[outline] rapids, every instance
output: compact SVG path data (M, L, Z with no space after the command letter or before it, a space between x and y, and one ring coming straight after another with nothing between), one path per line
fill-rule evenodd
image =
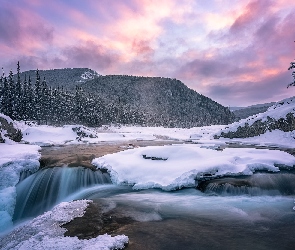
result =
M89 199L94 201L94 209L87 211L83 223L74 220L65 226L69 232L66 236L77 236L87 239L91 236L107 233L128 235L130 240L128 250L137 249L260 249L294 249L295 243L291 233L295 230L294 196L295 192L295 175L291 172L274 174L264 173L257 173L251 176L236 177L213 179L200 182L198 188L187 188L180 190L167 192L159 189L133 190L131 186L112 185L108 174L81 167L55 167L40 170L34 174L24 173L16 187L17 191L17 198L14 215L14 221L18 222L38 215L62 201L67 201L75 199ZM98 222L102 223L99 227Z

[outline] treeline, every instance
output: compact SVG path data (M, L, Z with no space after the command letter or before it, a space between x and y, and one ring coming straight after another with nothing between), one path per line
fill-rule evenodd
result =
M22 82L20 76L20 66L18 61L17 68L17 73L15 77L11 70L8 76L2 75L0 78L0 112L11 117L13 120L25 120L35 121L41 124L61 125L66 124L84 124L90 126L99 126L103 124L115 123L126 124L138 124L143 125L144 121L144 114L137 108L127 103L121 103L120 101L104 100L96 94L86 93L77 85L74 92L69 92L62 87L52 88L46 82L45 76L42 78L37 68L36 75L36 79L33 83L30 77L26 77Z

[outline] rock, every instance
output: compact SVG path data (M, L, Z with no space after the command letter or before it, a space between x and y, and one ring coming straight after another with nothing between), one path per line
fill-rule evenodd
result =
M7 138L11 140L16 142L20 142L22 138L22 134L21 130L18 129L11 119L7 116L1 114L0 117L0 143L5 143L5 139Z
M80 239L89 239L97 237L98 235L109 234L113 235L113 232L120 228L130 224L135 223L135 220L128 216L123 215L121 211L117 208L109 209L111 210L105 209L109 206L106 201L102 200L93 200L93 202L89 204L85 211L85 214L81 217L77 217L68 223L62 225L63 228L67 229L63 236L77 237Z

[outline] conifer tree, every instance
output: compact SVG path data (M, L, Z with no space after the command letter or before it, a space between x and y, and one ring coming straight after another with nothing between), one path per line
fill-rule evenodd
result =
M9 111L9 100L8 91L9 93L8 89L9 88L8 86L8 82L6 77L4 77L3 82L3 87L1 93L1 112L7 115L8 115Z
M23 106L22 101L22 87L20 77L20 65L18 61L17 66L17 80L15 85L14 96L14 106L15 118L19 120L22 118L22 111L23 113L22 106Z
M292 82L289 84L288 84L287 88L291 86L295 86L295 60L292 62L290 62L290 66L289 66L288 70L292 70L292 72L293 82Z
M14 97L15 89L13 77L13 73L11 69L8 78L7 98L7 104L6 102L7 108L7 113L5 113L13 119L17 118L15 117L15 113L16 115L14 108Z
M39 71L37 68L36 73L36 80L34 92L34 111L35 117L34 117L36 121L40 124L42 117L42 93L40 79Z
M292 72L293 82L292 82L289 84L288 84L287 88L291 86L295 86L295 62L291 62L290 65L291 66L287 69L290 70L292 69Z

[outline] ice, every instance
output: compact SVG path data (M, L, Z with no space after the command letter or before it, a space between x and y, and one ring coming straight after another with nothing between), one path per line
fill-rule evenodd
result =
M264 170L278 173L279 169L275 164L285 165L291 167L295 166L295 157L285 152L262 149L236 148L226 148L222 151L218 151L210 148L203 148L199 145L184 144L182 145L156 146L132 149L94 159L92 163L99 168L103 169L107 169L111 176L113 183L133 185L133 189L161 188L165 190L171 190L186 187L191 187L195 186L195 179L204 175L209 175L213 178L220 177L226 175L249 175L258 170Z
M128 241L128 237L124 235L112 236L105 234L89 240L80 240L76 237L65 237L63 236L66 231L66 229L59 227L62 225L72 220L76 217L83 217L86 208L91 201L87 200L79 200L77 201L61 203L49 211L22 225L15 229L10 233L1 239L0 240L0 248L4 250L18 249L88 249L121 249Z
M38 170L39 166L39 160L40 155L38 151L41 147L33 145L11 144L0 144L0 177L1 175L0 184L0 214L1 218L0 227L0 232L9 229L12 225L12 218L14 210L16 199L16 190L15 186L18 182L20 177L20 172L28 170L32 172L32 173Z

